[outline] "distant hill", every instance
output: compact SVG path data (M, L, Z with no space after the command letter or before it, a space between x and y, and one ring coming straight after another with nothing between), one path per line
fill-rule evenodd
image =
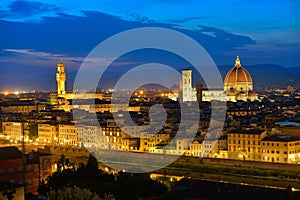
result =
M289 85L298 86L296 87L300 88L300 66L291 68L285 68L279 65L269 64L259 64L255 65L244 65L245 69L251 74L254 84L254 88L285 88ZM21 77L17 79L12 83L9 78L2 78L0 83L0 89L4 90L7 88L20 88L28 90L56 90L56 82L55 75L56 71L52 71L47 74L28 79L28 78ZM119 71L121 70L114 69L109 73L105 77L101 82L101 88L112 88L114 84L121 76L123 72L127 70L128 67L124 67L125 70ZM76 76L76 71L66 71L67 75L67 90L71 90L74 81ZM223 78L223 80L227 73L233 66L231 65L220 65L218 67ZM194 85L199 82L203 83L203 80L198 76L194 74L193 79L194 77ZM180 71L179 67L177 70Z
M258 87L265 88L263 87L280 88L285 88L289 85L299 86L300 84L300 67L289 68L285 68L279 65L269 64L259 64L255 65L251 65L247 66L247 65L244 66L247 71L251 74L254 84L254 87ZM220 65L222 66L218 66L221 73L223 77L224 78L229 70L233 67L232 66L226 65Z

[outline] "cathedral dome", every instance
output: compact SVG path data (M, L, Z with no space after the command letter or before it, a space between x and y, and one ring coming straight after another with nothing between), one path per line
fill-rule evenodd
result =
M252 79L248 71L240 64L240 60L238 56L237 56L235 65L227 74L224 81L225 85L227 83L237 83L239 82L252 83Z

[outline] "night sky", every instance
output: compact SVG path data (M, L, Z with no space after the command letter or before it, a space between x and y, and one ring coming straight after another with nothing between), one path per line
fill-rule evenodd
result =
M287 68L300 66L300 1L296 0L275 1L267 0L247 0L243 1L233 0L221 1L177 0L151 0L147 1L135 0L122 1L108 0L97 0L91 1L71 0L17 1L4 0L0 2L0 91L55 89L55 79L56 65L62 57L68 76L74 77L79 66L90 51L102 41L122 31L140 27L162 27L174 29L188 35L201 44L211 56L216 64L221 65L226 64L233 65L236 55L240 56L242 63L247 65L269 63L280 65ZM168 60L167 64L179 68L187 63L172 58L175 57L162 52L138 52L123 57L115 62L113 67L124 68L140 63L146 63L155 57L157 62L164 62Z

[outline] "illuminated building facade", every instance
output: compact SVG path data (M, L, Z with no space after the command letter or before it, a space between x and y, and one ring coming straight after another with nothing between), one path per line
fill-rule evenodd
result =
M58 135L58 140L60 145L69 146L79 146L80 144L80 140L78 132L76 130L75 125L70 123L71 124L59 124L58 127L59 134Z
M61 59L58 65L57 63L57 71L56 75L57 87L57 96L53 94L51 94L51 100L50 98L51 104L56 105L57 103L57 97L61 97L67 99L102 99L103 97L102 93L85 93L87 92L76 93L74 88L73 86L72 91L71 93L67 93L66 88L66 82L67 76L65 72L65 67ZM62 106L64 105L60 105L60 107ZM64 110L64 109L65 108L61 109Z
M242 100L245 101L250 100L254 100L258 99L256 94L253 90L253 83L252 78L249 72L241 65L239 57L237 56L234 67L228 72L224 80L224 90L226 94L227 98L227 100L232 101Z
M65 85L66 78L66 74L64 68L64 63L63 65L62 60L60 60L60 62L57 66L56 80L57 82L57 91L58 95L65 94L66 94Z
M235 102L239 100L245 101L250 100L252 101L257 100L257 94L253 90L253 82L250 73L241 65L239 57L237 56L234 67L228 72L224 80L224 89L202 89L202 87L199 87L196 89L192 87L192 70L182 70L182 78L180 84L180 91L181 97L183 102L194 101L200 101L199 96L203 101L220 100L224 100L231 101Z
M247 160L260 161L261 159L261 141L267 134L265 130L259 129L252 129L248 130L240 129L242 130L237 129L232 131L228 133L228 158L231 159Z
M56 124L44 123L39 123L38 126L38 135L39 143L42 144L56 144L58 141L58 126Z
M272 162L283 163L296 164L300 164L300 138L294 137L287 135L282 135L274 134L264 138L262 141L262 145L261 147L262 151L261 155L263 163L264 162Z

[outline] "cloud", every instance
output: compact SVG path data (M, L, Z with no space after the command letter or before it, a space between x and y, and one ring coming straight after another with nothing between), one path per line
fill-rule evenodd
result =
M48 4L44 4L39 2L18 1L14 1L9 7L11 12L21 16L25 16L42 13L47 12L56 11L56 13L59 9L56 6Z
M10 4L6 7L6 9L1 8L0 11L0 18L5 19L20 19L24 20L24 18L27 19L35 18L40 19L44 16L51 16L56 15L56 13L62 12L62 9L56 6L51 4L47 4L39 2L34 2L19 0L20 1L15 1Z
M210 32L204 32L206 31L200 33L204 34L209 35L209 36L216 37L216 33L212 31Z
M121 66L137 64L141 63L142 62L137 62L127 61L123 58L119 58L117 61L113 61L111 58L91 57L86 57L88 58L77 56L68 56L64 54L58 54L46 52L36 51L32 49L3 49L2 52L4 52L17 55L11 56L5 55L8 57L4 58L0 58L0 62L8 62L21 63L25 60L30 60L31 64L32 63L38 64L36 63L44 64L45 67L49 64L49 60L56 61L62 59L64 63L65 62L70 64L71 62L73 67L76 62L76 68L77 70L79 64L80 64L84 61L91 66L99 66L107 65L112 62L111 66Z
M156 22L153 20L149 19L149 18L135 12L134 12L130 11L132 12L127 12L128 15L132 18L133 18L133 20L144 23L150 24Z
M31 49L3 49L4 52L9 52L21 54L25 54L31 56L41 57L46 58L50 58L48 59L55 57L64 57L64 55L62 54L55 54L44 52L35 51Z
M5 27L1 34L0 43L0 49L15 49L16 54L16 49L21 53L29 55L38 54L47 59L59 59L63 55L67 55L77 62L81 62L86 55L96 46L104 40L123 31L135 28L150 26L169 28L179 31L191 37L201 44L213 57L218 63L224 63L224 56L223 52L237 50L238 47L256 43L249 37L228 32L221 29L205 26L200 26L196 29L185 29L180 27L176 27L171 24L152 22L148 20L124 20L115 16L110 15L98 12L84 11L82 16L76 16L64 14L60 14L55 17L47 17L40 23L30 23L26 22L18 23L0 21L0 27ZM51 53L51 55L43 54L45 53ZM142 22L147 21L147 23Z
M171 4L182 4L191 3L196 0L184 0L186 1L178 0L152 0L152 2L164 3Z
M185 23L193 20L197 20L201 19L199 20L210 18L209 16L200 16L196 17L190 17L179 19L173 19L165 20L172 23Z

